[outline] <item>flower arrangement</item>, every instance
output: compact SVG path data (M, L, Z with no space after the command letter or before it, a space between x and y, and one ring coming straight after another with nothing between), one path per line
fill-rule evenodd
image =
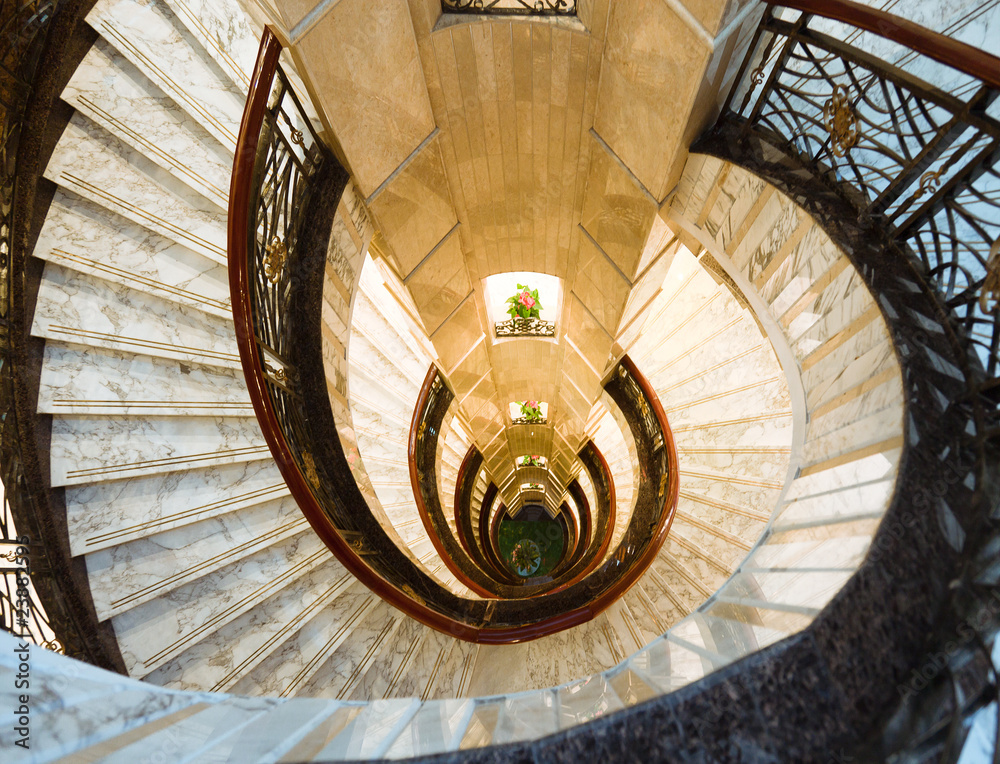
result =
M517 318L528 319L539 318L542 306L539 301L537 288L533 290L527 285L517 284L519 292L507 299L508 308L506 312L510 315L512 319Z
M542 486L537 483L532 483L530 482L525 485L528 490L541 490Z
M540 421L543 417L540 405L537 401L529 400L530 401L518 402L519 404L522 416L529 421Z
M520 466L527 467L538 467L542 466L541 459L540 455L524 455L521 461Z
M527 539L523 539L515 545L511 551L511 561L517 574L523 577L527 577L532 573L537 570L541 562L541 553L539 548L534 541Z

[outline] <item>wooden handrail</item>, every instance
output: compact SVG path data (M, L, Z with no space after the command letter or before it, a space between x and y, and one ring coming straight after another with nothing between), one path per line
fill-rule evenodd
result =
M463 528L461 515L462 511L460 498L470 465L478 451L474 442L469 447L457 473L456 479L454 503L454 515L459 542L467 555L472 556L470 545L475 542L466 538Z
M421 425L424 419L426 409L434 383L440 374L437 367L431 364L419 391L412 416L408 442L408 462L411 487L420 519L432 544L445 565L459 582L481 597L494 599L498 596L473 581L451 556L435 528L423 497L416 457L419 442L421 435Z
M934 60L979 79L992 87L1000 89L1000 58L980 49L924 27L896 15L849 0L785 0L771 5L788 8L845 23L894 41Z
M445 616L419 603L387 582L368 567L338 532L316 499L306 479L298 467L279 423L267 389L265 373L258 356L253 327L247 254L250 250L250 202L253 195L253 175L264 117L281 50L278 39L269 28L265 28L250 84L249 93L239 132L230 189L230 203L228 217L228 262L235 331L242 367L255 413L265 440L292 495L314 530L345 568L378 596L427 626L469 641L480 641L481 630Z
M312 527L342 565L377 596L423 624L454 637L484 644L506 644L531 640L585 623L601 612L638 580L646 568L634 565L601 596L592 602L532 623L514 626L475 626L432 608L421 598L398 588L373 569L345 539L315 495L308 479L300 469L277 416L255 337L248 254L255 252L255 221L251 226L251 203L255 200L254 173L260 150L259 144L272 86L277 72L281 46L273 32L267 28L262 38L238 137L231 183L228 223L228 252L230 285L236 338L249 393L263 436L292 495ZM421 390L422 407L426 405L430 390L429 383ZM411 427L411 454L417 437L416 429ZM411 480L415 475L415 463L411 460ZM676 470L671 476L676 484ZM676 502L676 487L672 495Z

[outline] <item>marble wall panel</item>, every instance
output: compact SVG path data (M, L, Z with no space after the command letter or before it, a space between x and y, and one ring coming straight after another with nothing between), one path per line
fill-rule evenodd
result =
M670 166L680 141L709 58L710 48L669 4L647 0L628 0L612 4L608 25L605 59L602 65L599 95L594 120L596 130L657 200L663 199L668 191Z
M581 226L629 280L635 277L640 258L657 210L655 203L641 191L625 169L601 147L595 147L587 177L586 188L581 215Z
M431 335L441 324L470 293L472 288L466 267L459 237L456 232L451 235L412 271L404 282L411 293L425 327Z
M609 361L609 354L612 343L612 337L605 331L580 300L572 295L568 299L570 304L568 328L565 335L571 343L575 352L581 356L598 376L602 375Z
M442 159L440 138L433 138L384 186L370 203L371 212L378 221L380 233L388 243L401 267L403 277L408 276L435 247L442 243L457 223Z
M431 133L435 125L406 0L390 0L373 6L363 0L341 0L297 42L296 48L310 74L320 104L347 159L351 172L362 194L368 198L398 168Z
M573 285L573 292L588 308L591 313L602 325L609 335L614 336L631 289L631 284L601 250L584 236L579 256L580 262Z
M465 300L435 332L431 338L445 368L450 374L482 338L483 334L474 300L470 299Z

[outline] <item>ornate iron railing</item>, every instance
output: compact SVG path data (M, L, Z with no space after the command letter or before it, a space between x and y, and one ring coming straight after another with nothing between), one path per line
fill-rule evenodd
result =
M475 580L500 595L500 599L474 600L459 597L438 584L399 549L370 510L352 476L338 436L328 396L319 340L323 276L334 214L347 182L347 175L320 142L277 63L281 47L272 33L265 31L240 129L230 193L229 238L230 280L236 335L248 388L263 435L290 490L310 523L345 568L386 601L427 625L462 639L487 643L506 643L537 638L590 620L623 594L645 570L640 552L658 547L666 533L637 528L626 553L634 563L623 567L617 559L599 567L585 580L515 589L493 582L478 571ZM430 517L440 539L454 540L453 560L462 557L461 545L445 529L433 474L437 431L452 394L432 368L415 408L410 440L411 478L422 517ZM656 516L669 519L677 496L666 497Z
M441 0L442 11L446 13L497 15L569 16L576 16L577 0Z
M920 613L933 587L922 581L931 560L951 581L946 595L937 590L938 614L926 625L897 617L891 633L901 651L906 628L925 641L906 644L907 655L927 655L910 676L899 651L852 703L873 705L886 715L873 727L874 714L851 721L872 730L859 755L866 760L955 762L971 727L968 721L998 699L1000 684L989 652L998 630L1000 517L1000 369L1000 123L996 106L1000 88L1000 59L885 13L840 0L791 0L767 7L719 120L692 148L746 167L778 187L806 209L847 253L878 298L901 359L910 410L906 458L896 498L886 520L905 549L880 532L865 567L869 582L886 567L909 568L909 576L895 578L893 597ZM902 532L900 502L915 512L919 535ZM911 47L890 64L888 40ZM1000 761L1000 733L994 722L993 761ZM889 704L887 688L877 689L885 680L898 683ZM824 617L836 624L837 607Z
M495 324L495 334L497 338L512 337L555 337L555 323L536 318L528 319L516 317Z
M888 228L897 242L917 256L924 272L943 297L953 321L960 325L989 378L997 376L1000 345L997 316L1000 286L1000 123L991 109L1000 91L1000 71L996 59L986 56L976 74L942 68L927 56L911 57L902 69L863 51L864 37L849 45L831 34L828 19L797 11L797 18L780 16L772 4L758 28L738 86L732 92L723 113L742 120L741 137L753 130L777 147L805 158L820 177L856 209L863 224ZM922 70L939 75L937 84L928 83L913 74ZM820 3L815 10L826 13L838 4ZM893 25L883 19L879 34Z
M511 423L513 425L539 425L539 426L547 424L547 420L545 417L537 418L532 418L524 416L512 418Z

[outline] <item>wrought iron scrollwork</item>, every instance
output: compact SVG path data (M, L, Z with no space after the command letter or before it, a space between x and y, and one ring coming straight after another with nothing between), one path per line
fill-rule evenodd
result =
M512 425L544 425L548 422L546 418L531 418L523 416L521 417L514 417L511 421Z
M520 15L575 16L577 11L577 0L442 0L442 10L446 13L479 14L494 15Z
M536 318L527 319L516 317L495 324L495 332L497 337L513 337L517 336L528 337L555 337L555 324Z
M778 13L779 3L768 6L719 122L694 147L749 168L796 198L854 259L867 282L886 286L879 299L902 350L920 348L904 360L911 378L909 456L915 463L933 451L929 475L911 472L896 505L936 507L939 524L948 518L964 559L959 576L953 578L926 647L929 655L948 655L931 680L898 685L902 699L875 731L880 760L908 761L931 755L937 761L956 762L974 713L995 714L1000 688L987 644L1000 630L995 607L1000 591L994 569L998 537L996 465L1000 459L1000 122L993 107L1000 97L994 58L989 72L980 51L954 49L953 63L944 67L931 32L910 29L913 49L893 63L882 58L887 48L874 15L850 35L820 13ZM862 256L851 243L868 242ZM943 382L932 377L947 365ZM911 293L923 301L909 306Z

